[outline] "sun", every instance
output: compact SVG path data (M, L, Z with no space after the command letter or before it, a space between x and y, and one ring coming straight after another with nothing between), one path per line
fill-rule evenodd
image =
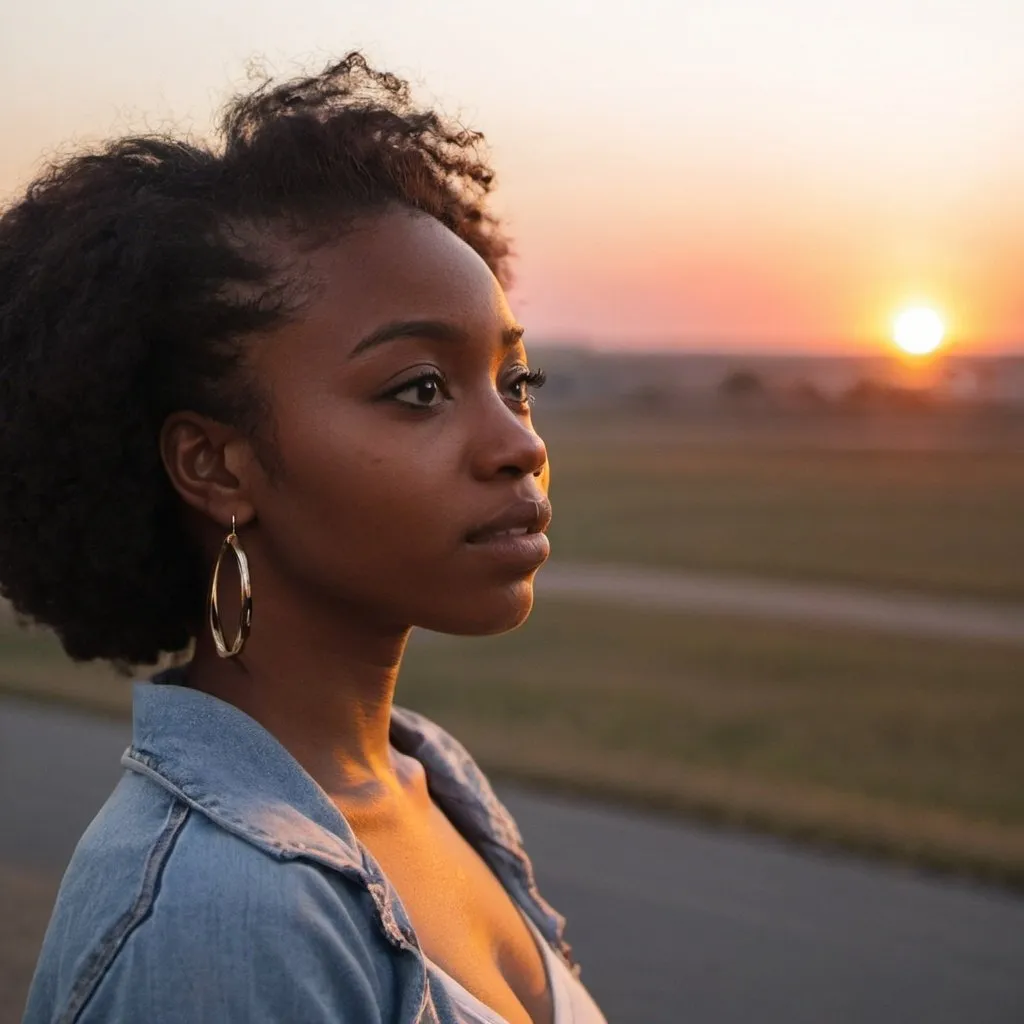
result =
M906 353L913 355L927 355L937 350L942 343L945 335L945 326L941 317L935 309L923 306L916 306L905 309L896 316L892 328L892 337L896 346Z

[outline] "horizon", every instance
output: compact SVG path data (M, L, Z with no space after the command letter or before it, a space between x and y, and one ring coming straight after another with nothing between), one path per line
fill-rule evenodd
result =
M922 365L950 360L991 361L1009 361L1024 360L1024 344L1003 349L945 347L924 357L908 357L889 345L875 348L768 347L762 344L752 344L741 339L731 338L715 347L702 346L695 338L691 343L683 339L668 341L659 346L626 341L601 343L568 337L545 336L524 338L528 352L555 349L562 351L579 351L601 355L677 355L681 357L736 359L801 359L906 361Z
M781 0L768 11L756 0L698 0L684 9L647 0L624 13L597 2L581 20L575 4L526 0L502 14L442 0L427 9L399 0L348 11L314 0L299 15L269 6L184 0L173 8L126 19L121 0L100 0L86 9L67 0L51 0L8 13L0 75L9 102L0 113L0 202L13 200L47 156L77 144L146 129L207 136L213 114L232 92L247 89L246 66L255 57L278 77L321 68L330 57L361 48L373 65L408 78L414 98L485 132L496 171L495 207L508 223L516 253L510 302L531 338L573 337L592 347L683 352L713 344L716 351L885 353L897 310L915 303L937 308L948 327L948 352L1001 355L1024 349L1024 302L1017 281L1024 258L1024 132L1024 64L1013 41L1024 37L1024 7L1009 0L980 0L968 11L952 0L867 1L838 22L811 0Z

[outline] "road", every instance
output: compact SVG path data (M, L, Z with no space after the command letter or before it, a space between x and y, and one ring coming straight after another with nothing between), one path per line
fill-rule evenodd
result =
M566 596L576 600L618 606L631 605L666 610L742 616L876 630L902 635L996 642L1024 645L1024 606L991 604L967 600L940 599L824 584L805 584L639 567L556 562L552 560L537 574L537 592Z
M584 967L583 977L613 1024L898 1024L1021 1024L1024 1012L1024 899L1006 892L931 878L846 857L829 857L766 838L716 832L643 815L501 787L499 791L521 825L544 893L569 919L568 935ZM0 703L0 886L18 870L56 879L79 835L120 774L118 759L128 740L129 725L9 700ZM17 1021L10 1009L24 997L22 991L0 992L0 1021ZM21 888L0 895L4 907L26 899ZM50 910L41 896L34 911L40 923ZM27 984L24 967L14 986Z

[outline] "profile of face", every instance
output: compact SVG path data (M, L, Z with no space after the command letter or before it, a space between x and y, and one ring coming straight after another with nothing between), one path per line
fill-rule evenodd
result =
M382 213L306 257L316 290L295 320L254 343L247 359L271 402L280 473L252 472L247 491L258 526L254 534L239 531L244 543L253 535L257 548L251 557L255 606L266 608L266 595L342 609L384 628L414 626L455 634L489 634L514 628L528 616L533 600L533 574L548 556L549 470L545 445L532 426L525 349L501 286L478 254L436 219L403 209Z

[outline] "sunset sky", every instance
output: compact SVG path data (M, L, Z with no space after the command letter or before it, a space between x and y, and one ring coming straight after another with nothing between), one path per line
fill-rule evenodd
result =
M573 340L608 347L830 351L878 350L898 309L919 302L941 310L956 350L1024 352L1024 5L1020 0L773 0L694 0L688 3L519 0L513 4L411 0L271 2L264 0L180 0L167 6L117 0L35 0L6 7L0 18L0 197L7 200L60 145L142 128L208 131L212 113L234 88L246 86L245 62L256 55L278 74L316 68L351 48L362 47L373 63L412 79L418 99L437 103L488 135L498 173L500 208L509 220L519 255L512 305L532 338Z

